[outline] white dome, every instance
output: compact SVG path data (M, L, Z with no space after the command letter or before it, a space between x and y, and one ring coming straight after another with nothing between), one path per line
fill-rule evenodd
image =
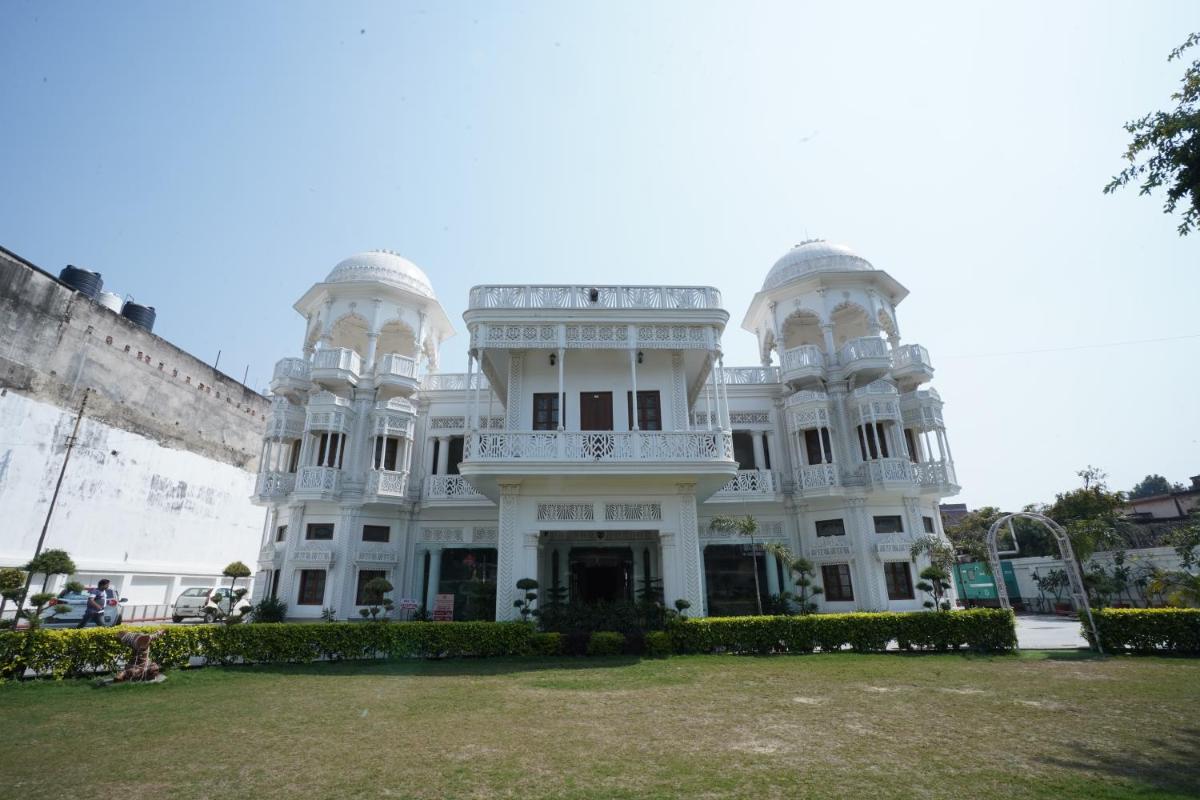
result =
M819 239L805 241L795 246L776 262L770 271L762 287L764 291L778 287L810 273L821 272L866 271L875 269L869 262L846 247Z
M379 282L402 288L431 299L435 297L430 281L424 272L413 263L391 251L383 250L374 250L353 256L338 263L326 278L326 283L363 282Z

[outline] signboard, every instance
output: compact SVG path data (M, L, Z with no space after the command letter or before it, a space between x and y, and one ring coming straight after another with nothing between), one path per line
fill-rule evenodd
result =
M407 598L403 598L398 601L397 606L398 609L403 612L409 612L417 610L420 604L415 599Z
M432 615L433 621L453 621L455 594L437 594Z

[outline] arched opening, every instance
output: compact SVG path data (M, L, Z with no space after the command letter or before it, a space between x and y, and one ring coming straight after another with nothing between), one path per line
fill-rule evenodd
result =
M1092 632L1094 645L1098 652L1103 652L1081 573L1067 532L1055 521L1044 515L1032 512L1017 512L1003 515L996 519L989 528L986 540L989 563L1001 609L1011 609L1007 588L1003 576L997 543L997 536L1001 526L1016 518L1029 519L1041 523L1050 531L1057 544L1069 582L1072 601L1076 610L1085 614ZM1016 534L1013 530L1014 542Z
M869 315L860 306L853 304L843 304L833 311L831 317L835 345L840 348L851 340L871 335Z
M806 345L812 345L824 349L824 340L820 325L820 320L817 315L809 311L802 310L794 313L785 320L782 331L783 339L783 349L789 350Z
M366 357L369 325L363 317L357 314L350 314L337 320L331 328L331 348L346 348L354 350L361 357Z
M408 325L399 320L392 320L385 324L380 330L377 348L378 354L396 354L416 359L418 355L417 346L414 332Z
M881 309L877 315L877 323L888 339L898 338L898 328L893 318L885 311Z

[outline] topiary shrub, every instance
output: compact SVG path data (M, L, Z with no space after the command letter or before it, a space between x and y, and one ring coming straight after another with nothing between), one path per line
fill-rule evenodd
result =
M656 658L663 658L669 656L673 653L673 648L671 635L665 631L650 631L645 636L645 644L644 653L647 657Z
M548 657L562 655L564 642L562 634L556 632L534 633L530 639L530 651L532 655Z
M588 656L611 656L621 654L625 639L624 634L608 631L598 631L591 634L587 646L586 652Z

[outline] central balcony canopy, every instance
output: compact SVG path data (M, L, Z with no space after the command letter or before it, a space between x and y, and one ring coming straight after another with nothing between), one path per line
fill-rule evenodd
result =
M642 479L653 476L696 483L696 500L706 499L737 476L738 464L734 459L731 433L724 431L504 431L500 432L474 432L467 436L460 471L478 491L495 501L499 496L499 480L529 477L594 477Z

